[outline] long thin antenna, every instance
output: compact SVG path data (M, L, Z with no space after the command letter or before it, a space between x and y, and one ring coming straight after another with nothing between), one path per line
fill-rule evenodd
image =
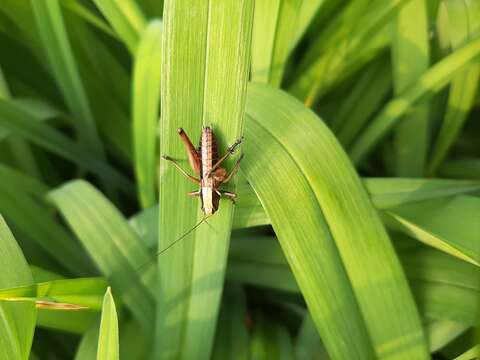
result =
M205 216L194 226L174 241L165 248L160 251L154 255L151 259L142 265L137 269L137 271L141 270L144 266L148 265L151 261L165 252L181 240L190 234L204 222L206 222L207 218L212 215L208 215L210 216Z

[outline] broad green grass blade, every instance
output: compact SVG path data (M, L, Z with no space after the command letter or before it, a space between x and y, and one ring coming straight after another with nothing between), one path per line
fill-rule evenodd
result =
M0 303L0 358L4 359L19 360L28 360L34 333L36 318L36 309L34 303ZM20 249L3 218L0 215L0 267L2 270L0 274L0 288L5 288L17 286L26 286L33 283L32 275Z
M477 58L480 53L480 37L470 41L436 64L428 69L418 80L401 94L389 102L361 135L353 145L350 154L354 163L358 163L365 158L372 149L382 138L386 136L390 129L400 121L401 117L422 99L426 99L441 89L455 76L457 72Z
M43 148L92 171L100 177L109 181L109 184L117 186L126 191L130 190L133 186L128 178L96 156L88 149L83 148L61 133L40 122L29 113L14 103L0 99L0 126L8 129L11 133L22 137Z
M102 278L79 278L75 279L70 279L56 280L24 286L5 289L0 289L0 300L7 301L48 301L60 303L65 303L87 308L91 310L100 310L103 296L107 287L106 281ZM59 306L58 310L62 310ZM66 307L64 310L68 310Z
M220 153L242 135L245 95L248 76L251 29L253 18L253 1L249 0L230 2L181 0L177 1L165 1L163 37L162 76L162 119L160 129L160 154L179 159L186 159L185 150L175 129L182 126L195 143L199 136L202 124L212 126L216 136ZM221 200L219 211L191 235L159 257L160 286L158 291L156 357L208 359L211 354L223 282L234 208L229 201ZM194 186L165 161L160 162L160 193L159 250L163 249L194 226L202 218L199 202L185 196ZM230 159L224 163L227 169L231 169L235 159ZM185 29L195 29L195 36ZM235 190L234 183L228 189Z
M64 96L70 110L75 118L73 123L82 144L98 157L103 158L104 156L102 145L97 132L95 122L79 72L77 63L70 44L58 0L33 0L31 2L34 15L37 26L49 63L52 72Z
M409 205L405 205L389 210L385 213L393 222L394 228L399 230L429 245L480 267L480 244L478 240L478 234L480 234L480 223L477 217L480 210L480 201L478 197L460 195L449 198L436 199Z
M474 193L480 191L480 181L460 180L438 179L404 178L366 178L363 181L366 188L375 207L379 210L384 210L393 208L399 206L431 199L448 197L461 194Z
M92 0L110 23L117 34L124 44L125 44L132 54L135 54L142 33L146 25L146 21L142 12L138 6L136 1L132 0Z
M246 136L248 143L243 170L271 219L272 224L326 346L332 358L371 357L373 348L379 358L388 357L394 350L399 358L426 358L426 348L418 316L403 273L386 233L347 157L333 136L314 114L290 96L263 86L251 85L247 105L248 120L246 127ZM401 312L404 316L393 324L389 322L391 312ZM332 316L339 307L350 311L341 318ZM290 132L294 124L303 131ZM329 289L329 295L325 296L324 289ZM368 281L363 274L369 274Z
M480 74L480 64L477 60L467 67L452 80L446 113L432 153L433 154L429 168L429 173L434 174L448 153L452 145L456 139L472 107L474 106L475 96L478 86L478 78ZM473 37L480 27L480 6L478 2L468 2L457 0L447 0L444 4L448 12L447 30L449 34L452 46L455 50L466 41Z
M151 260L146 248L116 208L97 190L89 184L83 181L73 181L51 192L49 196L62 215L80 240L100 270L109 280L132 313L142 324L147 335L152 329L153 325L151 320L154 315L154 302L155 264ZM140 276L140 269L143 265L142 274Z
M152 21L142 35L138 50L135 57L132 94L133 110L133 133L135 153L135 169L140 202L143 208L152 206L156 203L157 193L156 195L157 164L158 158L157 154L158 124L159 114L160 92L161 38L162 30L160 21Z
M296 28L302 4L302 0L266 0L256 3L255 10L252 40L252 68L251 81L256 82L270 84L275 87L279 87L281 83L286 63L293 40L296 34L292 29Z
M427 1L423 0L412 0L399 11L394 22L394 35L392 41L392 63L394 90L396 95L400 94L415 82L420 75L429 68L429 49L428 18L426 5ZM395 174L399 176L421 176L424 172L429 136L429 112L427 103L423 103L409 112L395 130L394 138Z
M246 324L247 308L245 291L240 284L231 283L233 284L227 284L224 290L222 306L220 311L218 327L212 359L217 360L229 359L236 360L245 360L249 359L249 354L248 350L249 344L249 333Z
M103 303L98 342L97 355L96 360L119 360L119 340L118 319L114 300L112 296L110 286L106 291Z

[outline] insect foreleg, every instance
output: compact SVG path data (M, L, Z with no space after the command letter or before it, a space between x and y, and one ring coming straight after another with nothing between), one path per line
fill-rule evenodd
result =
M232 170L228 176L223 180L223 183L226 183L230 181L233 176L238 172L241 160L242 160L244 155L242 154L235 164Z
M224 161L231 155L233 154L237 147L241 144L242 140L242 138L238 139L237 139L234 144L231 145L227 150L226 154L221 157L213 166L211 170L209 171L208 175L209 175L219 167L222 163Z
M190 196L194 196L192 197L199 196L201 195L201 191L200 190L196 190L194 191L188 192L187 195Z
M200 184L200 180L190 175L183 169L181 167L175 160L168 156L162 156L162 158L168 161L172 162L173 165L185 176L193 182L197 184Z

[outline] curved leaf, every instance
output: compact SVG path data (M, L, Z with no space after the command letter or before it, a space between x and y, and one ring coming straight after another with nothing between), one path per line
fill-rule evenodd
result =
M155 291L152 285L155 283L154 265L145 247L116 208L99 192L89 184L83 181L73 181L51 192L49 196L62 215L78 237L102 273L106 276L130 310L142 324L147 333L152 330L153 325L151 320L154 315L154 295ZM140 269L144 266L143 275L139 274Z
M427 358L427 353L422 328L405 278L387 235L347 157L334 137L315 115L290 96L266 87L251 85L248 92L246 136L249 145L245 147L246 159L242 169L266 210L324 342L331 358L372 357L373 350L379 358L388 357L393 350L399 358ZM403 317L392 322L391 313L403 313ZM332 316L340 312L346 317ZM294 126L302 131L291 131Z

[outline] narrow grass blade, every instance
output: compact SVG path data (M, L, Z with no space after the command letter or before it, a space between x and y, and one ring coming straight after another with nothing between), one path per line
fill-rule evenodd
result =
M340 142L347 148L348 148L357 135L372 117L385 99L390 90L392 81L390 64L384 56L368 65L363 73L339 108L335 111L331 127L336 134Z
M162 119L160 129L160 154L179 159L186 159L185 151L176 131L181 126L195 142L198 138L202 124L211 126L215 132L220 153L242 135L245 95L248 76L251 29L253 18L253 2L249 0L230 2L212 1L165 1L162 66ZM209 358L212 350L216 323L223 284L228 245L232 223L233 207L229 201L222 200L218 212L192 234L159 258L159 270L160 282L157 307L157 324L156 357ZM198 202L184 195L192 189L192 185L165 161L160 161L160 195L159 249L163 249L194 226L202 216ZM228 159L224 168L231 169L235 159ZM232 183L228 191L234 191L236 187ZM186 28L196 30L194 36Z
M153 325L151 320L154 315L154 289L151 285L155 283L154 265L145 247L116 208L99 192L91 185L83 181L73 181L51 192L49 196L62 215L78 237L100 270L109 280L132 313L142 324L147 335L151 331ZM142 276L139 268L145 265Z
M392 40L392 65L395 94L400 94L415 82L420 75L429 68L429 42L427 10L425 0L412 0L398 12L394 25L394 36ZM395 130L394 146L395 166L395 175L400 176L421 176L424 172L429 136L429 116L428 103L423 103L409 112Z
M137 179L140 204L145 208L152 206L156 203L157 193L156 187L157 171L157 145L160 93L161 38L162 29L160 21L153 21L148 26L142 36L135 58L132 95L133 109L133 133L135 152L135 170Z
M359 60L359 55L366 49L365 44L370 42L372 37L379 34L383 28L409 0L393 0L384 2L378 2L373 5L367 1L361 1L351 2L342 14L334 19L324 33L317 40L318 46L314 46L313 50L304 57L305 62L311 62L308 66L304 66L289 89L294 95L309 105L314 104L317 99L326 92L329 87L342 76L353 63Z
M119 360L119 342L118 319L114 300L112 296L110 287L106 290L102 308L102 313L99 332L97 354L97 360Z
M106 281L102 278L79 278L75 279L70 279L56 280L24 286L5 289L0 289L0 301L15 301L52 302L76 305L80 308L87 308L91 310L100 310L103 296L107 285ZM59 305L56 309L61 310L63 309ZM71 310L67 306L63 310ZM51 310L56 308L52 305ZM40 302L38 307L42 307ZM72 310L81 310L74 308ZM48 309L48 306L43 307Z
M34 333L36 318L36 309L33 303L0 303L0 358L16 360L28 360ZM33 283L32 275L20 249L3 218L0 215L0 267L2 270L0 274L0 288L6 288L16 286L26 286Z
M110 26L106 24L104 20L99 18L96 14L81 3L75 0L61 0L60 5L74 13L76 15L103 32L114 38L118 38L116 34Z
M324 0L305 0L301 2L300 12L298 16L297 25L297 30L294 38L291 44L290 50L292 50L298 43L315 17L319 12L323 10L323 6L332 1Z
M82 337L76 352L74 360L91 360L96 358L97 354L98 340L99 336L99 332L98 323L97 323L88 330L88 331L84 333Z
M127 192L133 187L130 180L124 175L97 157L88 149L83 148L61 133L40 122L22 108L9 101L0 100L0 125L15 134L22 137L43 148L77 164L93 172L104 179L108 180L110 184L117 186Z
M434 174L448 153L452 145L456 139L472 107L474 106L475 96L478 86L478 78L480 74L480 64L477 60L467 67L454 78L451 85L446 113L432 153L433 154L429 168L429 173ZM474 36L480 27L480 5L476 2L468 2L456 0L449 0L444 3L448 13L447 29L453 49L457 48Z
M95 0L93 1L105 17L110 23L117 34L133 55L135 53L142 33L146 24L145 18L137 4L134 0L124 0L120 1L116 0Z
M296 34L292 29L296 28L302 4L301 0L267 0L256 3L255 10L252 43L252 67L251 82L268 83L276 87L280 86L291 45Z
M348 351L355 351L354 357L371 356L372 346L379 358L386 357L393 350L405 357L426 358L427 354L425 343L417 312L405 278L387 235L347 157L332 135L313 113L287 94L264 87L251 85L249 89L247 107L248 119L246 127L246 136L248 143L243 171L260 199L271 219L272 224L294 273L327 349L333 358L349 358ZM333 320L331 315L338 306L349 311L345 318ZM402 311L402 320L396 319L394 324L390 322L390 313ZM303 131L294 133L290 130L294 124ZM330 292L329 296L319 296L327 287ZM362 276L366 272L370 275L368 281ZM300 203L301 207L291 206ZM349 318L348 325L343 321ZM381 289L376 285L382 283Z
M480 232L480 222L478 222L477 215L480 210L480 201L477 197L469 196L456 196L450 198L436 199L398 207L387 211L386 215L393 221L393 227L427 244L461 259L480 266L480 244L477 239Z
M439 62L427 70L416 82L397 97L389 102L361 135L353 145L350 152L351 157L354 163L358 163L365 158L372 149L400 120L403 115L414 105L423 99L429 98L433 94L443 88L456 74L460 70L478 57L480 53L480 37L467 43Z
M73 123L82 144L98 157L103 158L104 154L101 142L97 133L95 121L88 100L79 72L77 63L70 44L58 0L42 0L31 2L35 19L51 69L58 84L64 96L70 110L75 118Z

